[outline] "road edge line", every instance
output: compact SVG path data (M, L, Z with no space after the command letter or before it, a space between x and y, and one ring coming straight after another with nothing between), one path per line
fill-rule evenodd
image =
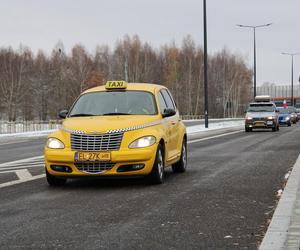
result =
M300 173L300 155L299 155L293 167L291 174L285 187L282 195L279 201L274 213L270 224L259 248L259 250L280 250L284 249L287 239L289 228L293 214L293 211L296 203L297 195L299 187Z
M202 138L198 139L191 140L187 142L189 144L199 142L208 140L217 138L222 137L228 135L230 135L240 133L244 131L245 130L240 130L232 132L231 132L217 135L209 137Z

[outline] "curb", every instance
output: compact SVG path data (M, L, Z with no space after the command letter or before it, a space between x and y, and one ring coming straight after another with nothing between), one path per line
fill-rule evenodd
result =
M293 167L291 174L285 187L282 195L279 201L276 209L273 215L271 222L260 246L258 250L280 250L284 249L287 240L289 228L293 214L295 205L296 204L297 194L299 186L300 176L300 155L299 155L296 162Z

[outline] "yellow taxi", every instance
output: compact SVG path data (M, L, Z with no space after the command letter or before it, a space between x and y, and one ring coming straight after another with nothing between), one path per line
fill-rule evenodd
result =
M82 93L77 99L69 111L63 110L58 114L64 120L61 129L49 135L44 150L47 182L52 186L64 185L68 178L75 178L95 176L116 177L132 177L145 176L152 184L161 184L164 180L164 169L168 166L172 167L173 172L185 172L187 165L187 144L186 129L179 116L178 110L171 94L167 88L160 85L136 83L127 83L123 81L108 81L106 85L93 88Z

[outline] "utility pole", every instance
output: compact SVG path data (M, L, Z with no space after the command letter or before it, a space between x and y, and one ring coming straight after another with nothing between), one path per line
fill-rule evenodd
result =
M208 72L207 53L207 24L206 5L206 0L203 0L203 15L204 21L203 19L204 29L204 103L205 123L205 128L208 128Z
M266 27L272 25L272 23L268 23L268 24L253 26L237 24L238 27L245 28L251 28L253 29L254 43L254 71L253 69L254 73L254 80L253 78L254 84L254 89L253 94L255 99L256 93L256 84L257 86L256 77L257 79L256 72L256 28Z
M288 55L291 56L291 105L294 106L295 106L294 100L293 87L294 83L293 85L294 81L294 57L295 55L299 55L300 53L286 53L284 52L280 54L284 55Z

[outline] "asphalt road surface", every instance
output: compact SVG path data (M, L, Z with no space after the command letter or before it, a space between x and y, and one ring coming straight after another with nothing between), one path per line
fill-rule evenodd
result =
M279 132L261 131L246 133L242 131L203 140L193 139L188 142L189 162L188 171L183 174L173 174L170 169L166 170L166 180L163 185L151 186L145 184L143 179L133 180L71 180L65 187L53 188L49 187L44 178L6 187L0 188L0 249L231 249L257 249L276 206L276 193L284 184L284 176L292 167L300 152L300 124L290 128L282 127ZM44 138L30 142L20 142L0 146L0 158L2 162L17 160L15 156L28 154L29 160L14 162L9 165L0 164L0 183L12 178L7 176L1 180L1 176L14 173L1 173L2 168L22 170L22 164L33 176L43 173L42 159L35 157L41 155Z

